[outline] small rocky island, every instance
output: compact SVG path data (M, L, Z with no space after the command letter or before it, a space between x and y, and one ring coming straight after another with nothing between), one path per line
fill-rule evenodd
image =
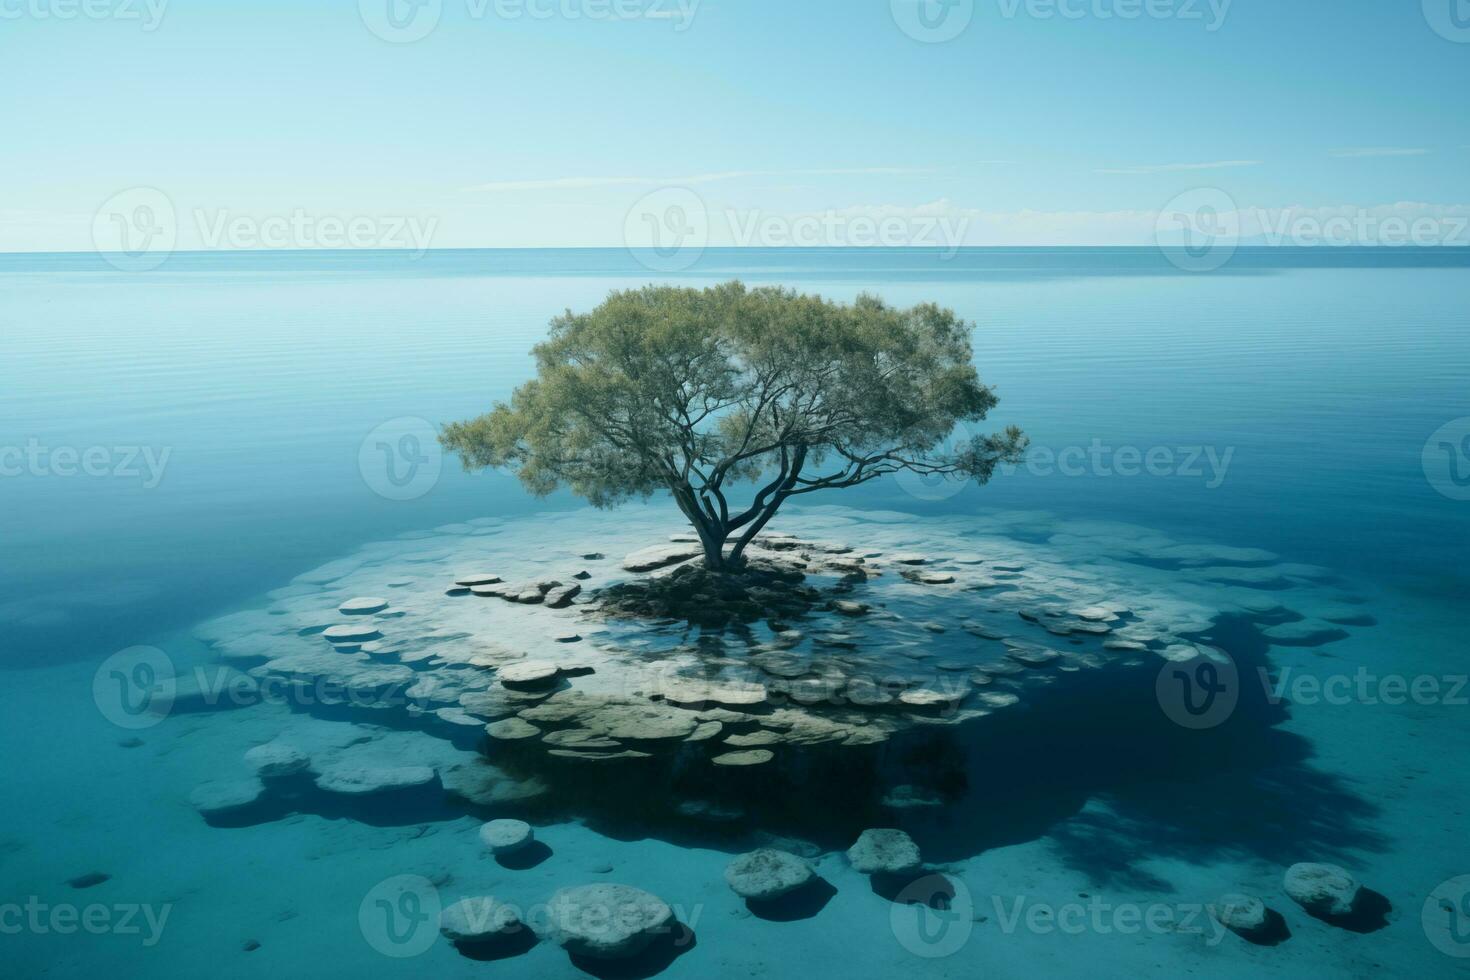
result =
M310 716L346 720L411 741L398 758L346 747L261 746L244 759L240 777L201 787L194 802L211 822L255 822L298 809L360 811L443 805L573 814L648 824L728 824L842 837L887 814L944 807L998 777L995 755L1042 749L1054 736L1113 738L1119 725L1178 732L1158 698L1157 681L1167 665L1210 661L1239 674L1253 671L1267 649L1327 643L1372 618L1322 570L1279 561L1268 552L1175 541L1125 528L1030 515L917 523L905 517L818 507L792 523L806 531L762 534L740 573L711 573L699 564L700 545L651 507L629 509L612 532L582 513L457 525L368 548L277 589L267 607L224 616L198 630L219 663L182 676L171 704L175 712L277 701ZM1023 540L1048 527L1046 543Z

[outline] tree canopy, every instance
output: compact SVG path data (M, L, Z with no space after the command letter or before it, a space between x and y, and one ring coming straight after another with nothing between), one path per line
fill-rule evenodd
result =
M786 500L823 490L852 487L901 470L986 481L1000 462L1018 459L1028 441L1016 427L951 448L944 443L959 423L983 420L998 401L972 365L971 325L932 303L900 310L871 295L846 305L776 287L749 288L736 281L703 290L659 286L614 293L591 313L568 312L552 321L549 338L534 349L537 375L485 415L445 427L443 445L460 455L466 468L508 468L534 493L543 496L564 485L600 508L667 490L697 531L711 569L741 564L746 547ZM742 483L753 487L743 507L731 502L731 491Z

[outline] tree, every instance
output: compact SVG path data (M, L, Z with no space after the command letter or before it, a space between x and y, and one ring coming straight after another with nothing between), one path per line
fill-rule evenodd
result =
M747 547L787 500L823 490L852 487L901 470L986 482L999 462L1018 460L1028 441L1015 426L946 452L941 446L960 422L981 421L998 402L972 365L971 325L931 303L900 311L867 294L849 306L775 287L750 289L734 282L703 290L655 286L613 294L589 314L566 313L552 321L549 338L534 349L538 375L484 416L447 426L440 439L470 469L491 467L512 469L531 492L544 496L563 484L601 509L667 489L700 538L707 568L721 570L742 567ZM741 483L755 486L743 510L733 507L728 494Z

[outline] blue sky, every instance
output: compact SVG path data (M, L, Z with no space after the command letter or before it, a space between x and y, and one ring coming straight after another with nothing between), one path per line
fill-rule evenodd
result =
M711 244L784 244L771 237L820 227L813 244L849 244L853 217L950 220L971 244L1141 244L1175 197L1204 187L1245 210L1290 208L1292 214L1469 215L1470 4L1463 0L1029 0L877 0L422 0L422 10L403 0L0 0L0 77L5 137L0 143L0 251L90 249L99 207L135 187L160 191L175 210L179 247L242 247L293 216L288 244L317 245L323 219L364 220L369 240L406 221L433 247L624 245L646 196L671 186L701 209ZM954 38L936 42L914 27L922 7ZM388 2L402 3L400 21L418 40L398 41L384 16Z

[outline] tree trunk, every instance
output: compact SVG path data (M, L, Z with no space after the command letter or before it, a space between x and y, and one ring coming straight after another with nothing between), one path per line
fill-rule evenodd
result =
M786 494L795 486L806 457L806 448L800 445L795 451L790 473L777 490L769 503L738 539L731 553L729 561L737 566L744 564L744 552L752 540L768 524L786 498Z
M694 497L692 490L686 487L673 487L672 491L676 502L697 534L704 552L704 564L707 569L714 571L724 571L730 566L724 553L724 543L729 533L702 510Z

